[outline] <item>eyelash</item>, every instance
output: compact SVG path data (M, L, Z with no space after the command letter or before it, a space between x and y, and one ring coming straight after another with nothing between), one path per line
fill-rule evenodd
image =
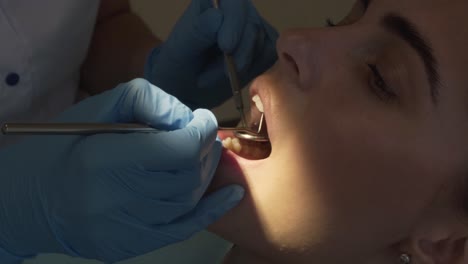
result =
M371 71L374 77L370 79L369 84L370 87L374 94L378 97L383 101L388 102L394 99L397 99L397 96L395 92L389 87L380 73L376 65L372 64L368 64L368 66Z
M373 76L369 82L369 85L372 91L377 97L383 101L388 102L392 100L397 98L397 96L386 83L378 68L376 64L368 64L368 66L371 71ZM335 27L338 25L329 18L326 18L326 27ZM367 10L370 2L369 0L363 0L362 3L365 10Z

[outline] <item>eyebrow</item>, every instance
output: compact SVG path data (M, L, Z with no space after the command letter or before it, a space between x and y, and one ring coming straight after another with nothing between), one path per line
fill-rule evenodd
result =
M398 36L410 45L418 53L419 57L423 60L430 85L430 94L434 105L437 105L439 97L440 81L440 75L438 69L438 63L433 53L433 50L430 44L422 35L415 26L415 25L405 18L398 14L393 13L389 13L382 18L381 25L388 31Z

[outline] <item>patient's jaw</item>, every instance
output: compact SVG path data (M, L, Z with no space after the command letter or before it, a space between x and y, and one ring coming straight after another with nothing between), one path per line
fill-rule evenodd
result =
M269 158L258 161L245 160L230 152L224 154L212 187L233 183L243 184L247 191L243 202L209 229L238 245L228 263L249 263L243 256L259 264L259 258L269 263L351 263L398 263L398 254L404 250L415 253L416 263L428 263L436 255L419 249L420 241L443 242L452 241L467 242L468 233L456 211L460 209L455 201L460 184L467 174L468 130L468 75L466 69L468 58L468 27L458 26L468 24L464 9L468 11L468 2L461 0L372 0L367 9L360 0L342 25L333 28L292 30L282 33L277 45L279 61L272 69L254 81L251 89L259 93L265 106L265 113L272 144L272 151ZM384 17L395 19L402 17L415 26L437 62L438 79L432 84L427 59L423 61L421 50L383 22ZM440 208L445 208L444 218L440 218ZM443 256L455 256L455 249ZM437 94L431 89L431 85L437 85ZM447 243L447 248L454 248L455 243ZM422 238L421 233L432 234Z

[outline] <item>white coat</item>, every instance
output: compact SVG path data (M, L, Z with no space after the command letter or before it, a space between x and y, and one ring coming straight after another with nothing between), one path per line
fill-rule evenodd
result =
M0 123L9 122L37 122L49 120L74 103L79 85L80 68L86 56L94 27L99 4L99 0L0 0ZM11 138L0 135L0 147L6 144Z

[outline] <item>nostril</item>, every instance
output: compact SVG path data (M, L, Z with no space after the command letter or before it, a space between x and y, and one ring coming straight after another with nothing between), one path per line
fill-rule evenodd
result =
M296 62L292 56L286 53L282 53L282 57L289 63L297 74L298 76L300 73L300 71L298 66Z

